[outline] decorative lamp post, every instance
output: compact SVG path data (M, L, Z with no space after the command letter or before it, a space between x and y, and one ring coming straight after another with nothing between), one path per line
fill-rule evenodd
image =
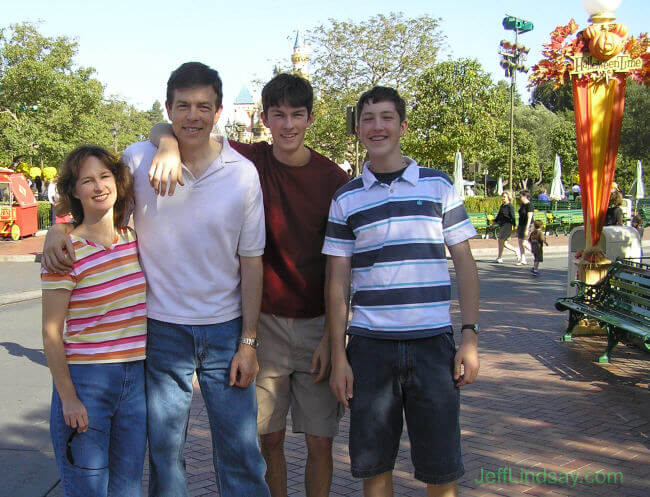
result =
M599 244L614 176L624 107L626 77L630 76L638 82L650 87L650 62L649 41L647 35L643 34L636 38L629 36L626 26L615 22L614 12L622 0L583 0L584 7L590 15L590 26L578 32L578 26L573 19L565 26L558 26L551 34L551 43L544 45L544 59L533 67L532 86L554 82L556 89L570 82L573 88L581 200L585 226L586 247L581 256L585 263L597 263L605 259Z
M500 43L500 49L499 53L502 57L501 66L505 71L505 76L511 78L510 127L509 168L509 188L514 191L513 182L514 131L514 97L517 72L527 73L529 68L523 65L529 50L528 48L518 43L518 35L533 30L534 26L532 22L521 19L514 16L506 15L502 22L504 29L514 31L515 35L515 42L513 43L503 39Z

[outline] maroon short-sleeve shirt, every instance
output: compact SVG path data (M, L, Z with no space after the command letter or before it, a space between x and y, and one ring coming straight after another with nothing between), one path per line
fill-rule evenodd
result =
M262 312L293 318L307 318L321 316L324 312L324 289L326 257L321 253L331 200L336 190L349 180L348 175L338 165L311 149L311 159L305 166L293 167L279 162L273 155L271 145L265 142L246 144L230 141L231 146L255 164L260 176L266 222L266 245L263 257L264 272Z

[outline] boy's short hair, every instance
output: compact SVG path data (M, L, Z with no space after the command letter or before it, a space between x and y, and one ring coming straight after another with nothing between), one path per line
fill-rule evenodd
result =
M167 94L166 92L167 103L172 104L174 97L174 91L178 89L184 89L202 86L211 86L214 90L216 94L216 108L219 109L222 104L223 95L222 86L222 82L217 71L200 62L188 62L183 64L171 73L167 83Z
M68 213L72 214L74 226L78 226L84 220L84 213L81 201L74 196L75 187L79 177L81 165L88 157L95 157L107 167L115 178L116 190L116 201L113 208L114 227L119 227L123 225L127 216L130 212L134 205L134 195L132 175L127 166L119 159L101 147L93 145L82 145L71 152L66 158L63 164L59 169L56 187L61 201L55 210L59 213Z
M534 224L535 229L541 229L543 225L542 221L540 220L536 220L535 219Z
M270 107L284 105L295 108L306 107L309 114L311 114L313 107L313 89L309 81L297 75L285 73L282 73L277 75L268 82L261 91L263 111L267 112Z
M525 197L530 200L530 194L528 190L522 190L519 192L519 196L521 197Z
M643 221L642 217L638 214L635 214L632 218L632 223L636 223L641 224Z
M356 104L356 116L357 124L359 123L362 110L366 103L377 103L385 101L390 101L394 102L396 110L400 118L400 123L406 120L406 106L405 102L399 94L394 88L380 86L376 86L371 89L363 93Z

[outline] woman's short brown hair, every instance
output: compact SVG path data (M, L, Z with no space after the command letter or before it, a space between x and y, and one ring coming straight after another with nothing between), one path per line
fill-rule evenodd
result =
M59 171L57 183L57 189L60 199L60 203L57 207L57 213L72 213L73 223L76 227L83 222L84 214L80 200L74 197L74 190L79 177L79 172L82 164L88 157L95 157L109 169L115 178L117 199L113 209L114 226L118 227L125 225L134 204L133 181L131 173L122 161L101 147L92 145L84 145L77 148L67 156Z

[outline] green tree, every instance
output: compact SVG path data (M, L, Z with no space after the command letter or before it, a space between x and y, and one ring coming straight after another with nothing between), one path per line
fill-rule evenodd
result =
M340 161L345 159L355 163L357 145L354 138L345 132L345 110L347 105L353 105L362 92L377 84L396 87L408 100L413 90L411 82L435 63L436 57L446 41L440 29L440 20L426 16L408 18L399 12L386 15L378 15L359 22L331 20L307 33L307 39L312 47L312 81L315 91L315 120L307 137L308 144L327 156Z
M165 120L164 112L159 100L155 100L151 108L146 113L146 117L148 121L152 124L156 124Z
M562 167L562 173L563 183L567 189L574 184L574 175L578 174L577 148L576 143L576 135L574 119L572 113L566 113L556 123L552 129L550 134L551 140L551 146L554 152L560 156Z
M329 20L329 24L322 25L308 32L307 38L313 48L312 63L315 69L312 75L314 86L319 89L327 89L329 93L346 95L351 92L355 93L379 84L392 86L401 91L408 91L408 82L422 73L434 64L445 39L440 29L440 20L426 15L414 18L407 18L401 13L391 13L387 15L380 14L361 22Z
M477 162L488 163L493 162L497 140L498 121L504 114L507 96L503 90L494 84L489 74L484 71L477 60L463 59L442 62L437 64L414 80L414 101L409 118L409 131L404 140L404 150L423 162L430 162L450 172L456 150L462 151L465 162Z
M73 60L78 45L64 37L49 38L42 36L33 24L18 24L0 30L0 159L13 164L19 159L35 161L41 159L47 162L58 162L83 133L87 123L87 116L94 114L101 104L103 85L92 77L93 70L89 68L74 68Z
M529 135L533 137L536 143L537 153L537 167L531 179L536 186L542 183L550 183L552 181L555 152L551 138L551 133L553 129L562 117L560 117L550 111L542 104L533 106L523 105L515 107L515 126L526 130Z
M533 89L531 100L532 105L541 104L553 113L559 113L567 111L573 111L574 107L572 88L571 84L566 84L558 89L554 89L554 83L550 82L543 85L538 86Z
M161 104L156 100L149 111L141 111L114 97L105 97L103 84L93 77L94 69L75 66L74 59L77 52L77 43L65 37L46 37L40 34L35 25L26 23L13 25L0 30L0 162L14 165L21 162L57 166L71 149L83 143L95 143L112 151L114 144L111 128L116 128L118 135L118 150L147 135L151 124L162 120Z
M628 80L626 87L625 110L622 125L620 143L620 153L631 160L636 164L636 160L642 160L644 164L650 171L650 88L642 86L632 81Z

